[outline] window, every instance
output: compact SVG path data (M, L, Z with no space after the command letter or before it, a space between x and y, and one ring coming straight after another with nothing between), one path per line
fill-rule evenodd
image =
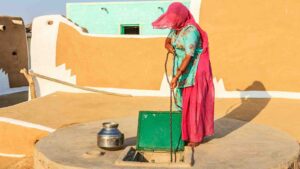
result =
M140 33L140 28L138 24L122 24L121 27L121 34L124 35L130 34L135 35L139 35Z

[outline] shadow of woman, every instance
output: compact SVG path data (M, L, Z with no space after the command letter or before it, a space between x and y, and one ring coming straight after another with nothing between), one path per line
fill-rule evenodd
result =
M254 91L259 92L265 96L269 96L267 92L266 91L265 86L259 81L255 81L249 86L243 90L244 94L241 94L241 104L236 107L236 108L232 109L232 107L235 107L234 105L230 107L227 111L226 115L221 118L216 120L215 123L215 134L212 136L205 138L203 142L207 142L215 138L221 138L240 128L241 127L246 124L257 116L266 106L269 102L270 101L270 97L266 98L248 98L252 92L247 94L247 91ZM232 118L233 119L240 120L233 122Z

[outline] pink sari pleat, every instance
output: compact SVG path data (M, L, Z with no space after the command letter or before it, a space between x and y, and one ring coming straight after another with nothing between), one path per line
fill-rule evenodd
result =
M212 80L211 75L211 71L207 71L210 66L208 59L204 57L200 60L195 78L195 83L193 86L184 88L182 90L183 103L182 112L182 139L186 141L193 142L201 142L205 136L209 136L214 134L214 89ZM206 66L209 65L209 67Z

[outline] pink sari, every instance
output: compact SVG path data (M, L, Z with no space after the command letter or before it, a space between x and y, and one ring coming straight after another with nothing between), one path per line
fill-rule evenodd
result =
M183 88L182 93L183 100L182 115L182 139L189 142L201 142L205 136L214 135L214 89L211 66L209 57L208 42L208 38L206 32L202 30L198 24L195 21L192 15L189 11L183 4L178 2L173 2L169 7L166 13L160 16L157 20L152 23L153 27L159 29L163 29L167 28L171 29L180 30L184 27L188 25L194 25L200 33L202 41L202 47L203 51L200 55L200 60L198 64L197 72L195 78L195 84L189 87Z

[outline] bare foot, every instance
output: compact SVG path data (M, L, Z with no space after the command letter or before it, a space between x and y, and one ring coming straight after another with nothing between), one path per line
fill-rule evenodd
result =
M189 141L188 146L193 147L195 147L199 145L201 143L199 142L190 142Z

